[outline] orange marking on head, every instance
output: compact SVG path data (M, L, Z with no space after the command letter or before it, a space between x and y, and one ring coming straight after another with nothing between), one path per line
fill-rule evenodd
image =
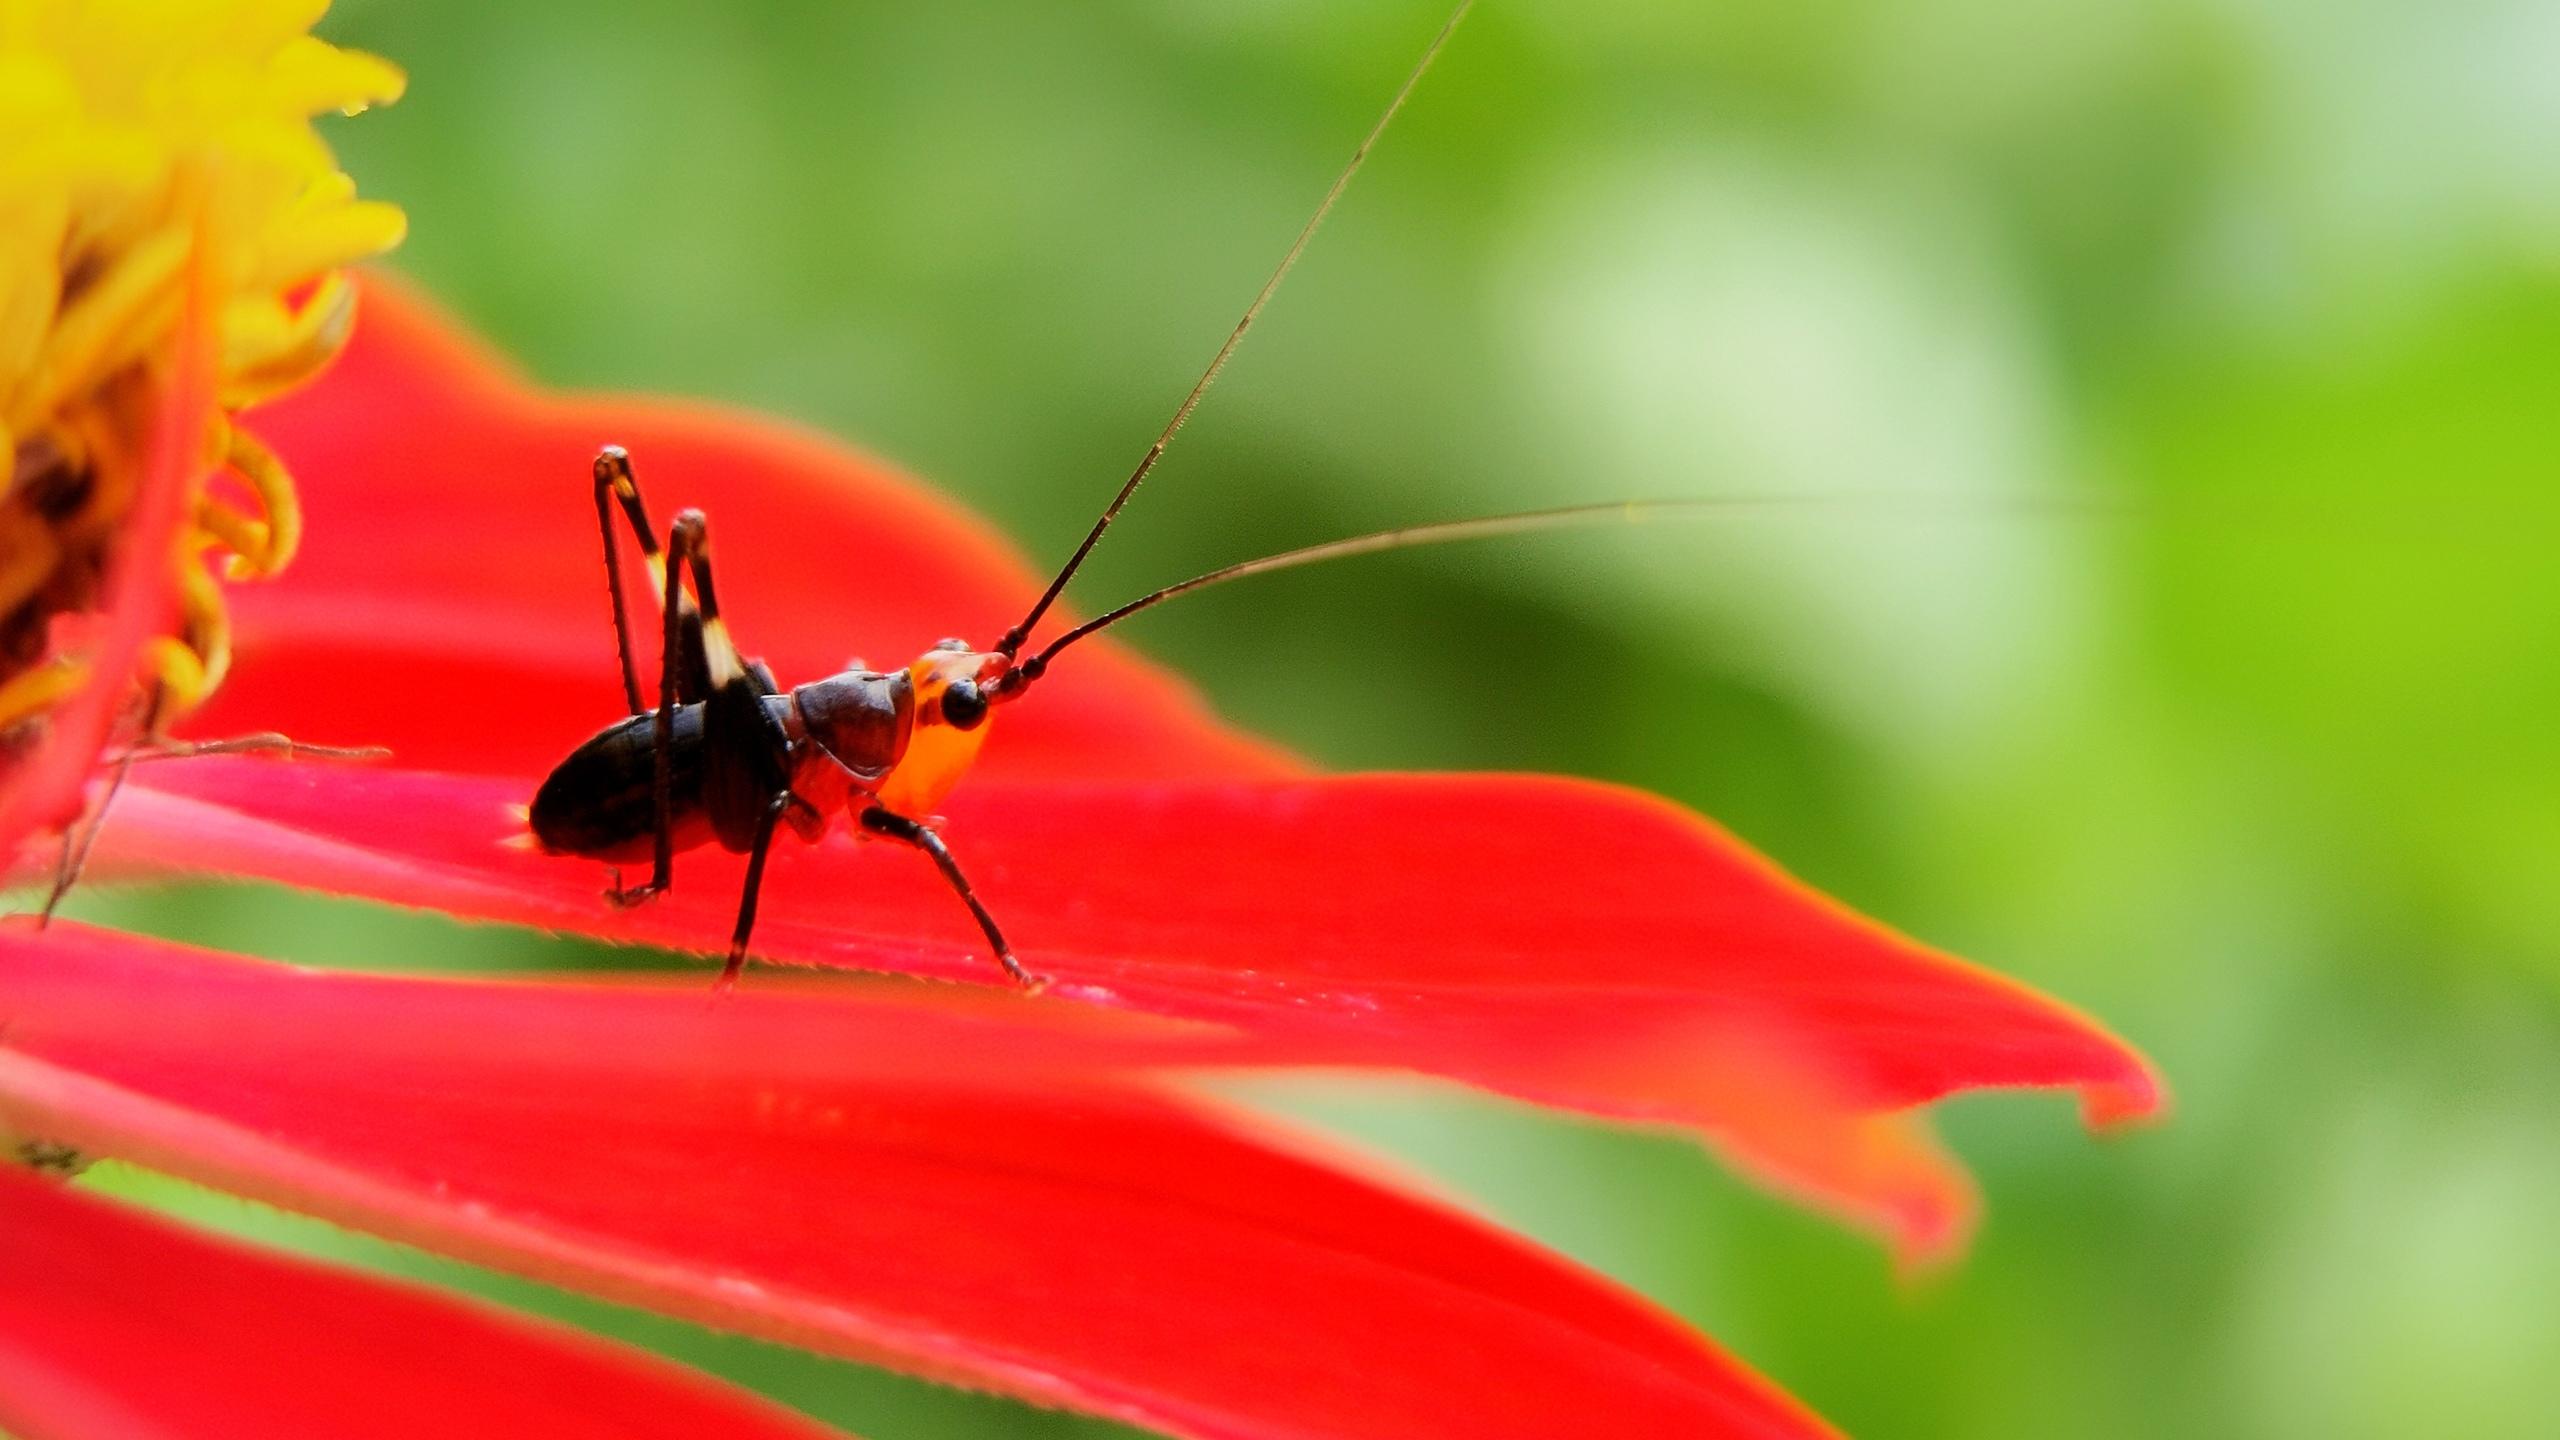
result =
M946 713L945 700L954 685L964 682L984 688L1010 669L1010 661L1002 655L976 652L962 646L930 649L907 668L915 699L915 720L903 756L875 791L878 804L911 819L927 819L974 762L986 737L990 713L983 700L978 706L974 723L963 726Z

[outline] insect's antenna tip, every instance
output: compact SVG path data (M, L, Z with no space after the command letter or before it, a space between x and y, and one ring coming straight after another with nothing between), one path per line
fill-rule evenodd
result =
M1227 364L1395 117L1400 112L1473 4L1473 0L1460 0L1336 177L1277 264L1143 456L1025 617L998 647L999 653L1013 656L1059 596L1161 458Z

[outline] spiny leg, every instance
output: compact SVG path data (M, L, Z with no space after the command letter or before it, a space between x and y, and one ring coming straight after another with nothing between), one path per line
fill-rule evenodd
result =
M64 833L51 886L37 916L37 928L46 928L85 870L108 813L142 751L155 743L151 732L166 695L165 687L153 682L134 697L120 723L133 727L137 737L114 759L106 788L93 809Z
M107 787L85 823L65 835L52 886L38 916L39 928L46 925L84 872L108 812L137 763L208 756L275 753L290 759L372 760L388 758L393 752L382 746L341 747L298 742L279 732L267 731L206 741L140 739L114 756Z
M861 813L858 821L865 830L920 849L929 855L947 882L970 911L1009 976L1026 989L1036 989L1045 983L1025 970L1012 953L994 918L975 894L943 840L930 826L876 806Z
M138 755L138 747L128 747L114 766L103 794L86 820L65 834L53 882L38 913L37 924L39 929L48 927L58 908L84 872L108 811L127 780Z
M751 848L732 940L721 975L715 983L715 992L725 992L734 984L742 970L755 920L765 866L778 825L795 803L796 797L787 790L774 796L765 808Z
M143 762L220 755L276 753L290 759L372 760L389 758L393 751L383 746L331 746L297 741L279 732L265 731L216 740L198 741L163 740L139 745L127 753L131 759Z

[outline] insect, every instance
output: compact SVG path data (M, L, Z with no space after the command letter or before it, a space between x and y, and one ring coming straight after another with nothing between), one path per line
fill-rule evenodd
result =
M707 516L691 508L676 515L661 546L626 451L609 445L593 461L593 482L628 714L575 748L540 785L527 813L535 839L552 853L608 859L650 858L649 879L627 888L616 871L606 897L620 907L643 903L672 886L674 853L711 840L749 860L721 986L734 982L747 954L766 862L780 829L814 842L840 811L865 835L912 847L929 858L977 924L1005 972L1025 987L1035 984L928 817L977 757L994 710L1023 696L1065 645L1177 593L1245 573L1199 577L1082 625L1027 658L1023 653L1033 631L1161 457L1473 3L1461 0L1333 183L1280 262L1143 458L1023 619L985 650L948 638L898 670L850 669L785 691L765 665L742 656L719 613ZM660 608L661 667L657 704L644 705L615 532L617 509L635 538ZM1267 557L1258 568L1273 568L1289 557Z
M840 812L865 836L897 842L929 857L1014 982L1037 986L929 817L977 758L995 711L1025 697L1066 647L1176 596L1257 574L1389 549L1709 508L1778 504L1810 497L1721 497L1608 503L1432 523L1343 539L1230 565L1138 597L1030 650L1033 633L1174 439L1473 3L1460 0L1161 432L1023 618L983 650L957 638L941 641L900 670L851 669L785 690L763 664L740 654L716 601L708 518L698 509L677 514L660 545L627 453L609 445L595 458L592 477L628 713L577 747L541 784L527 816L537 843L552 853L613 861L650 860L648 880L626 888L617 869L605 895L615 905L639 905L671 887L675 853L713 840L748 860L721 986L734 982L748 953L765 866L780 831L814 842ZM662 667L656 704L644 701L616 538L616 512L637 541L657 603Z

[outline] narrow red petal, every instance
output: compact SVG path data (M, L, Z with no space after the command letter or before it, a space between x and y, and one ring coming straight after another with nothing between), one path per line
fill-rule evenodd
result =
M23 1440L93 1440L97 1437L256 1437L260 1440L477 1436L693 1440L707 1434L751 1440L818 1440L838 1433L638 1351L419 1289L334 1270L207 1236L46 1180L13 1166L0 1166L0 1427Z
M1966 1088L2076 1086L2093 1120L2147 1114L2160 1096L2143 1059L2092 1021L2034 991L1903 938L1809 891L1699 818L1650 796L1581 782L1521 776L1359 776L1303 781L975 785L951 801L951 842L1032 969L1055 980L1054 996L1229 1024L1299 1055L1429 1071L1601 1115L1677 1123L1703 1131L1756 1171L1884 1233L1916 1257L1959 1241L1972 1207L1961 1175L1895 1114ZM636 912L605 906L600 865L537 854L522 837L526 782L334 766L205 761L165 767L133 788L102 848L114 863L215 870L486 918L703 951L725 947L741 878L735 859L706 849L681 857L676 892ZM917 856L839 839L781 853L769 869L754 949L761 958L1000 982L957 904Z
M792 682L824 676L858 655L879 666L902 664L947 634L989 643L1026 608L1038 585L1019 557L988 525L882 464L777 422L684 402L551 396L525 388L411 292L375 277L364 284L362 320L345 354L320 382L253 417L253 426L296 476L311 540L285 576L235 594L239 663L223 692L191 727L205 736L278 729L304 740L390 746L404 764L457 771L536 773L611 716L622 701L588 463L602 443L626 445L662 528L683 505L707 510L718 550L722 604L742 645ZM1217 724L1185 685L1115 646L1098 645L1043 684L1042 704L1009 711L987 767L1024 774L1269 775L1298 768L1273 746Z
M0 934L0 980L12 998L8 1048L0 1053L0 1122L448 1252L732 1328L1190 1435L1236 1437L1618 1434L1783 1437L1829 1433L1785 1396L1641 1301L1495 1228L1329 1168L1146 1086L1079 1068L1096 1059L1159 1060L1179 1038L1088 1034L1094 1015L1013 1002L860 999L769 984L710 1008L697 988L467 984L297 972L70 927ZM1077 1027L1061 1045L1049 1017Z
M2138 1055L2068 1008L1885 931L1791 882L1721 832L1659 801L1594 786L1516 778L1309 780L1266 746L1215 724L1176 681L1107 647L1101 663L1061 669L1036 702L1006 712L979 774L953 798L954 845L1027 952L1072 997L1233 1024L1290 1052L1410 1066L1601 1114L1682 1124L1705 1133L1755 1174L1928 1256L1960 1242L1974 1203L1963 1177L1906 1110L1966 1087L2078 1086L2093 1118L2148 1113L2159 1090ZM725 944L737 882L733 860L689 854L677 896L635 916L602 908L598 867L524 852L520 809L537 775L619 704L585 458L606 438L631 444L662 516L687 500L712 509L729 612L787 677L822 672L856 644L896 657L949 630L986 635L1020 610L1034 580L985 528L912 484L809 436L693 407L559 399L529 391L412 297L376 284L359 338L329 381L274 413L269 432L304 478L316 543L294 576L247 599L241 672L205 732L278 728L312 739L391 744L401 765L487 778L204 767L155 773L110 836L129 859L258 876L470 914L706 950ZM757 945L765 957L991 979L957 908L909 855L853 856L842 843L777 861Z

